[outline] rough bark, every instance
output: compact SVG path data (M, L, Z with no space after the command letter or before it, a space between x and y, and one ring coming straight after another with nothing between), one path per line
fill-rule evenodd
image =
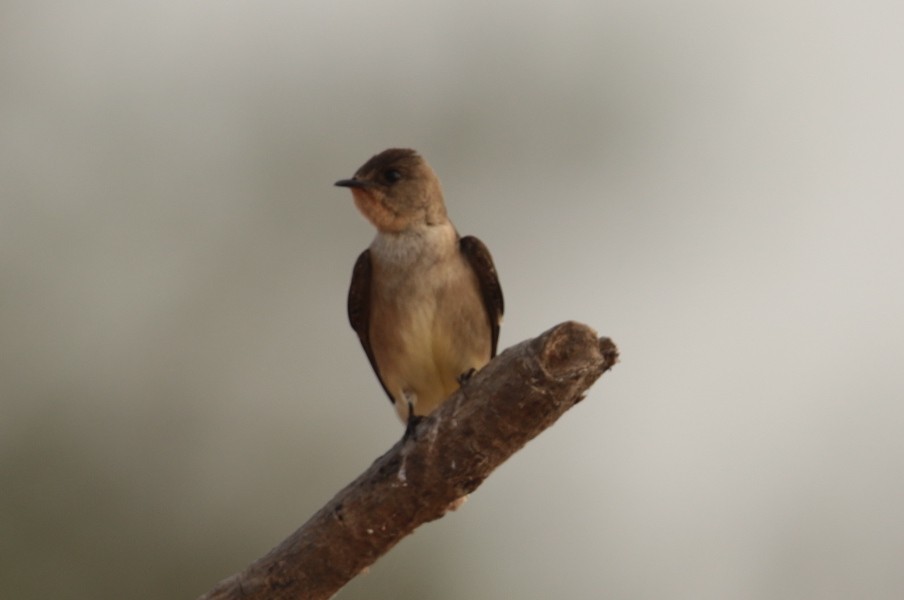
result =
M458 499L475 490L493 470L582 399L587 388L618 360L616 345L584 325L566 321L538 337L509 348L464 383L463 387L420 423L412 436L400 441L273 550L202 596L201 600L248 599L327 599L348 582L421 524L442 517Z

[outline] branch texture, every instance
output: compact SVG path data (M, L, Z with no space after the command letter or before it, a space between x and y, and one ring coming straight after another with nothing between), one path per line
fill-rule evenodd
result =
M421 524L442 517L457 500L475 490L493 470L583 398L584 391L617 361L618 351L609 338L599 338L590 327L568 321L536 337L506 350L470 379L455 394L418 425L414 435L400 441L283 542L242 571L222 581L200 600L253 600L324 599L332 597L347 582L370 565Z

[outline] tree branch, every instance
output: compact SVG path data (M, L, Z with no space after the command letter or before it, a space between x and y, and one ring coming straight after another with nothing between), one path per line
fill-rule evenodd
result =
M592 383L615 364L619 353L610 339L599 337L590 327L568 321L536 337L506 350L470 379L417 427L415 436L400 441L283 542L242 571L222 581L199 600L253 600L324 599L332 597L348 581L370 565L421 524L442 517L457 500L476 489L493 470L577 403Z

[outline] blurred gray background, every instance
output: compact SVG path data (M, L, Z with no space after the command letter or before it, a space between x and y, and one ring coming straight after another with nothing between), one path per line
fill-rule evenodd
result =
M396 441L402 431L345 319L345 297L353 261L374 235L346 191L331 186L386 146L411 146L422 152L443 179L450 214L461 232L482 237L494 254L508 301L502 348L571 318L587 323L619 343L623 360L580 405L496 472L457 513L423 527L340 593L339 598L897 599L904 595L904 349L904 167L904 4L897 2L588 2L235 2L101 2L3 2L0 6L0 598L193 598L274 546Z

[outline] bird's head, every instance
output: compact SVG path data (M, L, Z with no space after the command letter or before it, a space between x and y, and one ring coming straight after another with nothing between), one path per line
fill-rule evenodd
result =
M374 156L358 169L353 178L337 181L334 185L350 188L357 208L380 232L398 233L419 225L437 225L445 222L447 218L440 183L432 168L412 149L388 149Z

